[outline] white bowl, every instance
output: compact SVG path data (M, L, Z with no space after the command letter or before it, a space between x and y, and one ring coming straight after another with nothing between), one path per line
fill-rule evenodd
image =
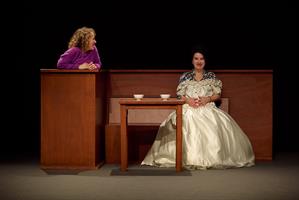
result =
M144 94L135 94L133 95L136 100L141 100L144 96Z
M168 100L166 99L170 98L171 95L169 94L160 94L160 97L164 100Z

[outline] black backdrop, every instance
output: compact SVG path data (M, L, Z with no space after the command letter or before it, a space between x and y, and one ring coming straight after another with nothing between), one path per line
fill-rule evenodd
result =
M6 116L11 122L6 124L11 131L2 139L2 148L6 155L26 153L39 154L40 136L40 93L39 72L40 68L55 68L58 57L67 49L67 44L74 30L83 26L93 27L97 33L96 39L104 69L192 69L191 60L191 50L193 46L198 45L204 46L207 51L207 69L273 69L274 73L273 97L274 105L274 151L298 151L298 136L295 116L298 112L296 94L296 74L297 62L296 58L297 44L296 28L297 24L295 6L286 1L280 3L251 1L238 3L227 2L219 3L215 2L209 3L198 1L187 3L152 3L140 2L130 3L124 1L107 4L86 2L79 4L73 3L68 6L63 6L57 3L28 3L24 4L23 32L20 32L23 43L22 57L16 61L21 61L16 71L14 90L9 90L9 95L14 96L13 106Z

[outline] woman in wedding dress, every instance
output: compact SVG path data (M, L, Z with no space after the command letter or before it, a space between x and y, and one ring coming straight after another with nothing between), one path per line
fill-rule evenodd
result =
M193 71L184 73L180 78L177 90L177 96L187 102L183 105L183 148L182 163L184 168L189 169L199 169L218 168L222 169L226 168L250 166L254 165L255 158L251 144L248 138L232 117L227 113L216 107L215 102L220 99L222 84L221 80L217 79L214 73L204 70L205 63L205 59L201 50L194 51L192 63L194 67ZM176 136L176 113L172 112L168 117L160 126L154 143L141 164L160 167L175 167L175 162L176 144L175 140Z

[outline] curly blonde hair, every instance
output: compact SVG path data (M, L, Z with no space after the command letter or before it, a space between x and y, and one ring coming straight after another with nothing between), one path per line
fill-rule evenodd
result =
M68 47L68 48L77 47L81 49L81 50L85 52L88 51L89 40L91 37L95 37L96 34L94 29L93 28L83 27L78 29L77 29L72 36L69 42Z

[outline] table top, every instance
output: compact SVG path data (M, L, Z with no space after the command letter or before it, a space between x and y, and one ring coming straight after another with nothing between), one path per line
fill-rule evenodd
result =
M175 98L169 98L165 100L161 98L144 98L136 100L135 98L120 98L119 102L120 104L133 105L158 105L156 104L163 105L181 105L185 103L185 102L186 101Z

